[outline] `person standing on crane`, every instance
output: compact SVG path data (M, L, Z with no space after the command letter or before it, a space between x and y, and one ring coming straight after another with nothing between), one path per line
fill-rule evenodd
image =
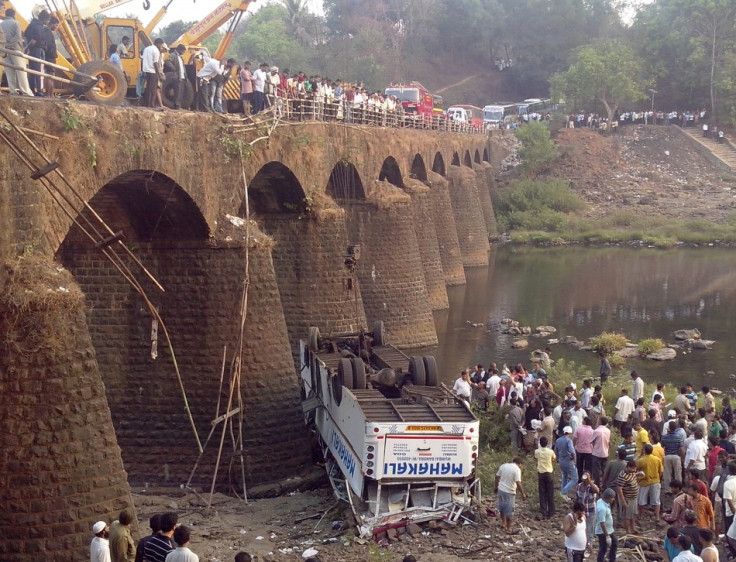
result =
M6 39L5 48L16 52L19 54L7 54L9 64L20 69L6 67L6 75L10 94L16 94L19 90L21 95L33 97L34 95L29 86L26 70L26 59L22 56L23 48L23 36L19 22L15 20L15 10L9 7L5 12L5 17L0 23Z
M215 84L213 81L218 76L229 75L230 69L237 64L236 60L232 58L228 59L224 65L217 58L209 58L197 74L198 81L199 105L199 110L211 112L214 111L212 103L212 94L216 91L214 90Z
M163 110L163 106L158 102L159 82L163 80L161 61L162 53L168 50L163 39L157 38L154 43L143 50L142 57L142 71L145 77L144 105L159 110Z
M54 67L50 65L55 63L57 58L57 50L55 40L55 33L59 26L60 22L56 17L51 16L48 23L44 28L43 33L46 46L44 59L48 64L44 64L44 70L46 74L51 76L44 77L43 83L46 96L50 98L54 98L54 80L50 77L56 74Z
M38 59L45 60L46 42L45 28L48 24L50 19L50 15L46 10L42 10L37 17L32 19L24 32L24 36L26 40L26 47L25 52L29 55ZM28 79L29 85L34 95L43 97L43 93L41 81L42 77L35 74L29 74ZM28 66L33 70L42 71L42 63L34 61L30 61Z
M269 64L265 63L261 63L260 68L255 71L253 75L254 79L254 115L260 112L265 108L266 104L265 92L268 79Z
M185 86L185 82L187 79L186 70L183 58L182 58L187 49L186 45L182 44L178 44L172 51L168 59L172 64L174 68L174 75L176 79L173 83L174 89L174 109L182 109L182 98Z

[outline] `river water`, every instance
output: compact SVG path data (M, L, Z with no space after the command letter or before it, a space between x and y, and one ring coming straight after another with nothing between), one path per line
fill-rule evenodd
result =
M678 354L674 361L658 362L630 358L624 368L637 370L646 381L680 385L690 381L698 388L704 384L726 391L736 384L729 376L736 372L732 345L736 320L736 250L710 247L663 250L640 248L588 248L584 247L532 248L505 245L492 248L489 267L466 269L467 285L448 288L450 309L434 313L440 343L437 348L422 351L436 356L444 381L452 382L463 367L481 363L487 366L490 362L528 365L531 349L544 349L548 340L531 336L526 350L511 350L512 337L500 333L501 319L512 318L527 326L551 325L557 328L556 339L571 334L581 341L605 331L622 332L633 342L652 337L674 343L673 330L699 328L703 339L717 340L712 350ZM598 359L594 353L576 350L569 345L551 345L553 359L562 358L587 366L597 375Z

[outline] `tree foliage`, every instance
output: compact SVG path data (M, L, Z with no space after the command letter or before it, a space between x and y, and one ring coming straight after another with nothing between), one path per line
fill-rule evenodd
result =
M732 56L736 43L736 0L659 0L640 11L632 30L632 38L657 80L658 88L677 104L694 104L696 108L707 105L715 117L718 110L720 92L724 102L734 91L731 77L734 70Z
M520 159L522 171L531 174L535 174L541 171L549 163L554 160L557 155L556 147L550 136L550 132L546 123L536 121L532 121L516 130L516 136L521 143L521 148L517 151Z
M641 76L642 62L629 46L618 40L606 40L583 46L577 50L567 71L557 73L550 79L552 94L555 99L564 99L571 107L592 109L595 102L600 101L607 112L609 121L613 119L615 113L623 104L634 103L647 97L645 91L648 84Z
M573 109L647 108L647 88L657 89L658 107L669 109L697 109L708 106L712 113L736 119L736 0L652 0L640 8L631 26L622 23L620 9L628 0L385 0L324 0L324 16L309 12L307 0L272 0L241 21L227 55L242 60L263 61L317 74L363 83L370 89L382 88L389 82L419 80L431 88L444 87L486 68L486 80L495 77L494 60L513 60L513 67L504 71L503 79L520 97L547 97L550 85L557 95L563 95ZM191 26L191 22L176 21L159 30L158 34L171 43ZM204 42L213 50L222 35L218 31ZM451 100L478 104L499 100Z

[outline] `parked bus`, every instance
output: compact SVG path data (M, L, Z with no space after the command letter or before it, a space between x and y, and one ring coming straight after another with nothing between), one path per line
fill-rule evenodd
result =
M486 126L498 127L511 121L513 117L518 116L518 106L514 103L501 103L488 105L483 108L483 124Z
M452 105L447 111L447 119L456 123L463 123L472 127L483 128L483 111L478 107L471 105Z
M540 114L550 109L551 107L551 99L530 98L518 103L517 103L519 115L530 115L534 113Z

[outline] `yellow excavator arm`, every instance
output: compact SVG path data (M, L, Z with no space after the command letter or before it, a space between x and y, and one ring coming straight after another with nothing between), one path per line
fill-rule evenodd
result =
M199 45L223 25L231 19L230 25L215 54L215 58L222 58L233 37L235 27L253 0L224 0L213 11L179 37L172 45L183 44L189 46Z

